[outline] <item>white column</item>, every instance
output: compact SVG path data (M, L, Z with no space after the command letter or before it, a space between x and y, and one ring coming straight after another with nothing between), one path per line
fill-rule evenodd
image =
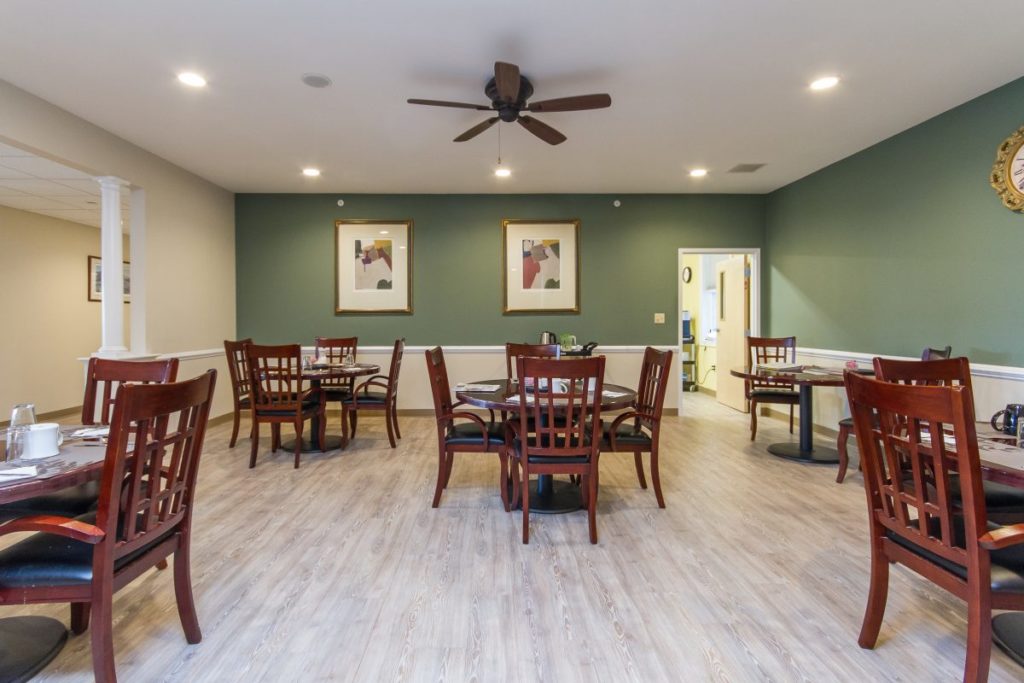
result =
M124 342L123 297L123 236L121 214L121 189L129 184L118 177L107 176L97 178L101 188L101 234L102 290L101 302L102 318L102 344L97 355L109 357L115 357L128 354Z
M145 189L132 186L130 198L130 253L131 301L130 308L131 314L130 347L133 355L147 354L148 350L146 334L147 329L146 306L146 262L145 258L146 226Z

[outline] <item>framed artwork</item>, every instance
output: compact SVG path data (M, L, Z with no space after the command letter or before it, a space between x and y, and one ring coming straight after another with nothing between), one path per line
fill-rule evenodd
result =
M413 220L336 220L335 241L336 281L336 314L393 313L412 314L411 282L412 276Z
M88 301L97 302L101 302L102 292L102 260L99 256L90 256L88 258L88 289L87 293ZM130 265L128 261L123 262L123 288L124 302L128 304L131 300L130 283L131 285L130 272Z
M527 312L556 312L579 313L579 220L517 220L505 219L503 223L503 310L505 314Z

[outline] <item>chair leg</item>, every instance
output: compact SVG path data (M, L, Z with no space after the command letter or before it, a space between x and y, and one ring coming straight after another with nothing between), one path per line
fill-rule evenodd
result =
M116 677L112 636L112 581L107 577L100 579L94 584L92 606L93 615L90 641L94 672L95 683L115 683Z
M187 536L182 540L182 544L174 554L174 585L177 608L187 642L192 644L200 643L202 637L194 602L190 574L190 542Z
M641 488L646 490L647 484L644 473L641 455L642 454L638 451L634 453L634 462L637 475Z
M390 447L394 449L397 445L394 430L394 422L391 405L385 408L385 418L387 433L390 445Z
M251 451L249 467L250 469L255 467L259 443L259 422L254 419L252 424L251 445Z
M875 538L872 543L871 556L871 569L869 593L863 622L858 641L861 648L872 649L876 643L884 615L887 599L889 572L889 562L881 550L881 539Z
M755 438L757 429L757 402L751 399L750 403L751 425L751 433L750 440L754 442Z
M74 634L79 635L85 632L88 627L90 619L90 603L86 602L79 602L70 604L71 618L71 630Z
M434 496L432 504L432 508L438 508L442 493L447 484L447 452L439 447L438 473Z
M453 468L454 456L454 452L449 451L446 455L445 467L445 471L444 488L447 488L450 482L450 479Z
M659 507L663 509L666 507L660 482L660 475L658 463L658 449L656 445L652 450L650 456L650 460L651 478Z
M837 449L839 457L839 467L836 480L836 483L843 483L848 467L848 456L847 447L850 434L850 430L848 426L840 424L837 440Z
M232 433L228 447L232 448L235 446L240 425L240 410L236 405L233 415L233 426Z
M794 407L791 403L789 414L789 431L792 435L794 431Z
M348 411L349 413L350 439L354 439L356 435L358 413L358 409L352 409Z
M508 484L508 461L507 454L504 450L500 450L498 454L500 462L500 467L499 490L503 507L506 512L510 512L510 508Z
M524 465L521 470L521 480L519 488L522 504L522 540L523 544L529 544L529 479L528 468Z
M280 423L275 422L271 424L271 434L272 442L271 447L272 453L276 453L277 449L280 448Z
M518 460L514 458L510 458L510 469L509 476L512 486L512 498L510 501L510 511L520 505L520 473Z
M401 440L402 436L399 427L398 417L397 412L397 399L392 407L392 418L394 427L394 431L397 438Z
M301 417L294 423L295 434L294 457L294 468L298 469L300 465L300 459L302 450L303 432L304 421Z
M598 541L596 522L597 496L597 488L598 480L595 472L592 474L584 477L588 488L588 521L590 542L595 545Z
M986 681L988 677L991 654L992 635L991 630L991 604L990 591L987 586L982 586L975 582L972 586L969 581L967 601L968 611L968 622L966 656L964 676L964 681Z

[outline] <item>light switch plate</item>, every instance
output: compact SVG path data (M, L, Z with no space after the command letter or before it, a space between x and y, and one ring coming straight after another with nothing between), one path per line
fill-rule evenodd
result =
M665 313L654 313L654 324L665 324Z

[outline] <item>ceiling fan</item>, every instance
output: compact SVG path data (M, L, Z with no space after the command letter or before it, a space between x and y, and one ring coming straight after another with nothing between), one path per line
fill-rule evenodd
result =
M497 114L454 138L453 142L463 142L471 139L488 129L498 121L517 122L527 130L551 145L556 145L567 140L564 134L529 115L522 115L521 111L541 113L575 111L604 108L611 106L611 97L607 94L592 94L551 99L526 104L533 93L533 84L525 77L521 75L518 65L502 62L495 62L495 74L485 86L484 92L491 101L491 105L479 105L466 103L423 99L407 99L408 103L426 105L492 111Z

